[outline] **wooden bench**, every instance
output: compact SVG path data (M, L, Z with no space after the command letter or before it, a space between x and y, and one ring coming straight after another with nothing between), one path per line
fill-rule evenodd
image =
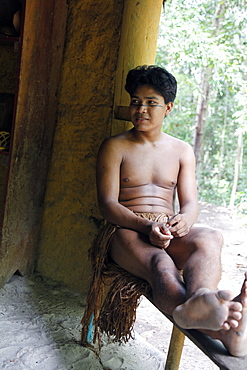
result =
M220 341L213 339L197 330L192 329L188 330L183 329L177 326L172 317L172 316L163 313L164 316L171 321L173 325L173 329L171 335L167 358L166 361L165 370L178 370L183 349L185 336L186 336L207 356L218 366L220 370L247 370L247 355L243 357L235 357L229 354L229 353ZM87 337L89 344L92 340L93 334L93 328L92 324L93 318L92 316L88 329L88 337Z

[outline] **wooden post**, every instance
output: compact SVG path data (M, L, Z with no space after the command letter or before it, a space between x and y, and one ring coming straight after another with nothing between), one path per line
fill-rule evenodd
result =
M122 25L120 45L116 77L114 106L129 106L129 97L124 87L125 85L126 76L129 70L139 65L150 64L154 64L155 60L157 45L158 33L161 14L163 1L161 0L142 0L137 2L132 0L126 0L124 3L124 7ZM113 119L111 135L113 135L133 127L130 122L120 122L115 119Z
M166 370L178 370L182 353L184 342L185 336L174 324L170 342L167 358L165 369Z

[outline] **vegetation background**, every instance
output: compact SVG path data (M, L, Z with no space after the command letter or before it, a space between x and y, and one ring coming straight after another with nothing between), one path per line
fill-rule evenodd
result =
M160 27L156 63L174 74L178 82L178 91L173 112L164 122L164 131L188 142L193 146L197 162L197 177L200 201L209 202L217 205L228 206L236 209L242 213L247 213L247 109L247 0L167 0L165 4Z

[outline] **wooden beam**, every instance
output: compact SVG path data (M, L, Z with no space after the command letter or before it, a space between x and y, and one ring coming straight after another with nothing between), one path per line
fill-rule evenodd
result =
M131 121L130 119L129 106L117 106L114 111L114 118L120 120L127 121Z

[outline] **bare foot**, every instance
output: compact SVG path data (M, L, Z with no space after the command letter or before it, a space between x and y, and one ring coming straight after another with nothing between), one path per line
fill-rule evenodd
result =
M242 310L242 305L236 301L232 301L233 293L227 290L212 291L203 288L199 290L183 304L177 307L173 312L173 317L176 323L181 327L187 329L206 329L212 331L218 331L222 329L225 331L231 328L236 329L242 316L241 312Z
M241 320L239 320L237 328L232 328L228 331L220 331L221 338L217 338L222 341L225 346L233 356L243 356L247 354L247 273L245 273L245 278L240 294L233 300L242 304L242 316Z

